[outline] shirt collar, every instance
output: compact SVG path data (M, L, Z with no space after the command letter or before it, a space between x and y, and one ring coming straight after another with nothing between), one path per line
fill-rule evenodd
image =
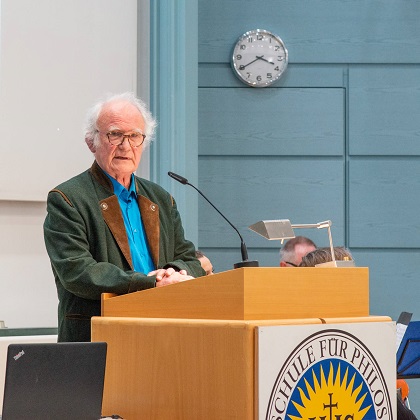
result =
M128 190L114 178L106 172L105 172L113 184L114 192L119 198L121 195L122 194L128 197L132 195L136 196L135 183L134 174L131 175L131 179L130 186Z

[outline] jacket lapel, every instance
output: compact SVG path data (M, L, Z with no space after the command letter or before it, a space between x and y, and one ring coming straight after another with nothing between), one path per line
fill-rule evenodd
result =
M113 195L100 201L100 205L104 219L112 233L118 245L130 266L134 270L126 231L117 195ZM158 268L159 262L160 233L159 210L159 206L138 192L138 202L141 216L143 223L148 244L155 267ZM106 175L95 161L91 168L91 172L100 184L105 186L113 192L112 184ZM136 185L136 190L139 188Z
M129 264L132 270L133 268L134 270L127 235L121 211L117 195L113 195L109 197L100 201L100 207L102 211L103 218L111 231L118 245Z
M159 209L158 205L154 203L150 200L144 196L138 194L138 202L141 215L146 235L147 240L151 254L152 258L156 268L158 268L159 258L160 234L159 213Z

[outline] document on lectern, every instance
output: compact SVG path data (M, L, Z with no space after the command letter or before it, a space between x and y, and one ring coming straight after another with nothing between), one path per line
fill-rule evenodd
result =
M405 333L409 323L410 323L413 314L411 313L406 312L402 312L399 317L396 324L396 336L397 344L396 348L398 353L400 345Z

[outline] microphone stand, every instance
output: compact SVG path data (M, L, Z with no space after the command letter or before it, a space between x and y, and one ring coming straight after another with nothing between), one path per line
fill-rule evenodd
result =
M168 175L182 184L191 186L193 188L209 203L238 234L240 238L241 242L241 251L242 261L234 264L234 268L254 267L258 267L259 265L258 261L248 261L248 254L246 245L239 231L216 207L200 190L193 185L189 183L187 179L183 177L172 172L168 172Z

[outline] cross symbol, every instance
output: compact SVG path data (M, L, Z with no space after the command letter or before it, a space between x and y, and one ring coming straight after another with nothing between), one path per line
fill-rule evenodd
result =
M332 420L332 408L338 408L338 403L332 404L332 398L333 394L331 393L329 393L329 401L330 399L329 405L324 403L324 409L329 408L330 414L330 420Z

